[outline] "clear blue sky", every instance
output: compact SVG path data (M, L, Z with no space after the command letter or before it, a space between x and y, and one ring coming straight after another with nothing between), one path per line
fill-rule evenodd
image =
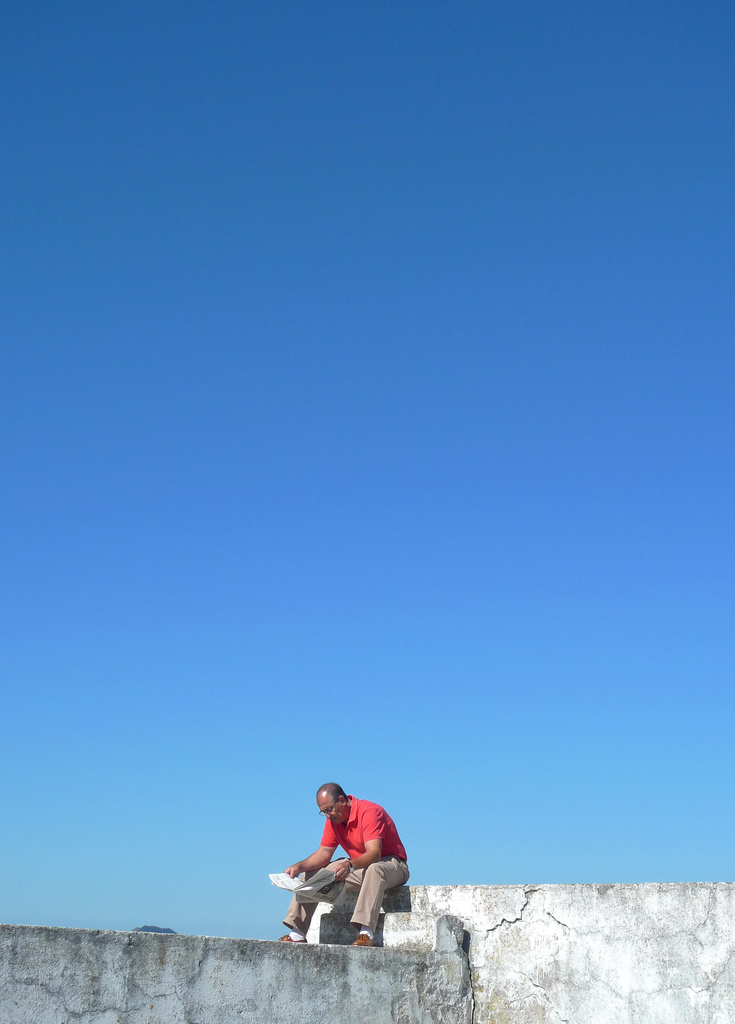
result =
M314 789L329 778L388 807L406 843L415 884L735 879L733 806L735 297L735 14L729 2L286 2L28 2L5 9L1 23L0 310L1 527L0 920L117 929L152 923L190 932L276 938L286 902L266 878L319 845Z

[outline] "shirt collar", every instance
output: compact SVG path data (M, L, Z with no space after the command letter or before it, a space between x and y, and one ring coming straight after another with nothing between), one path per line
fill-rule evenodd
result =
M348 795L348 799L351 803L351 807L350 814L348 820L346 824L349 825L355 822L357 818L357 806L359 801L353 795Z

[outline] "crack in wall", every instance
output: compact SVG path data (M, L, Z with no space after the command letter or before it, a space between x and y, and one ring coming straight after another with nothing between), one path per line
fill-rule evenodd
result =
M523 972L516 972L531 984L533 988L541 992L544 999L548 1005L562 1023L563 1024L569 1024L569 1018L564 1018L553 1002L551 998L544 988L544 987L535 982L532 978Z
M716 986L720 980L726 973L730 967L735 957L735 950L731 950L727 958L720 971L712 978L710 986L707 988Z
M565 933L570 933L574 930L577 931L561 921L548 911L546 911L546 915L549 917L565 931Z
M704 941L700 939L697 933L708 925L710 917L714 909L715 892L712 888L709 894L708 903L704 919L690 932L693 936L702 946L704 949Z
M531 896L536 892L540 891L539 887L528 887L524 889L525 899L517 917L513 919L502 918L499 922L486 930L486 935L504 926L511 926L523 920L523 915L529 904Z

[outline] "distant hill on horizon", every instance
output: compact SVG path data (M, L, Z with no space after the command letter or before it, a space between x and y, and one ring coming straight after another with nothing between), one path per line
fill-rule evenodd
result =
M155 926L145 925L147 926L137 927L131 930L138 932L148 932L170 934L179 934L172 929Z

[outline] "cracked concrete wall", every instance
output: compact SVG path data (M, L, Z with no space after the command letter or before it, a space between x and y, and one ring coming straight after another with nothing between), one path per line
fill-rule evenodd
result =
M303 947L249 940L0 926L0 1024L287 1024L338 1024L369 1019L372 1024L688 1024L732 1024L735 1020L735 884L697 884L405 887L387 894L378 933L386 948L354 950L339 944L353 941L349 903L337 912L316 914L309 939L338 944Z
M373 1024L471 1024L472 1002L467 958L451 935L462 925L451 920L436 928L438 952L389 949L354 949L337 946L303 946L250 940L0 925L0 1021L4 1024L265 1024L342 1024L346 1021L369 1021Z
M452 915L462 920L469 936L469 953L475 1010L473 1024L733 1024L735 1020L735 885L728 883L408 887L387 894L380 926L382 940L387 948L431 949L433 923L440 915ZM310 940L347 941L352 932L348 926L350 905L337 912L321 914L312 925Z

